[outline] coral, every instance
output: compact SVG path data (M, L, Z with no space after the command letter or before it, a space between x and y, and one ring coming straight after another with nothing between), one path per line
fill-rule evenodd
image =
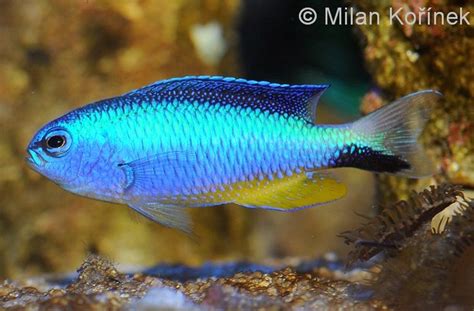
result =
M349 259L349 264L359 260L366 261L378 254L382 253L378 261L378 270L369 287L374 290L374 296L397 308L426 309L427 306L473 306L474 302L470 294L470 284L468 280L474 279L474 264L469 258L474 250L474 201L467 199L457 186L443 185L411 195L409 201L400 201L384 208L380 214L355 231L342 233L346 243L353 244L354 248ZM460 203L461 208L457 209L442 231L432 227L432 220L435 215L456 202Z
M381 212L375 217L355 231L348 231L339 235L344 238L346 244L354 244L355 249L349 253L349 264L353 264L357 260L368 260L380 252L386 250L400 249L405 241L411 237L420 227L429 222L430 223L434 216L441 212L464 196L460 186L455 186L446 184L437 187L433 186L419 193L413 191L407 200L402 200L381 208Z

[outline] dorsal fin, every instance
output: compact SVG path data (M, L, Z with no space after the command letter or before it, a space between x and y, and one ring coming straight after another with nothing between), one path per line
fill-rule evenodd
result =
M254 109L258 109L272 113L299 117L309 122L314 122L317 103L319 98L328 85L294 85L273 83L262 81L258 81L216 76L189 76L181 78L175 78L167 80L159 81L128 93L124 96L148 96L161 98L171 100L184 100L226 105Z

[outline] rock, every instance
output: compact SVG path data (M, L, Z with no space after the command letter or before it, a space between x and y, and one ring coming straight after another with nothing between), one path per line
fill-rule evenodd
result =
M378 310L385 307L382 302L374 300L356 300L352 294L354 284L339 278L329 272L323 276L315 269L303 272L296 272L299 266L280 269L274 265L266 268L276 270L270 273L254 272L243 272L223 277L197 278L183 282L140 273L126 274L120 272L106 259L91 254L78 270L78 275L71 279L56 280L45 278L36 279L27 281L28 285L17 283L5 282L0 287L0 308L9 310L17 308L47 310L54 309L106 309L117 310L123 308L137 310L205 310L296 309L356 308L366 310ZM222 268L218 265L212 265L213 270L219 273ZM208 273L210 265L202 271Z

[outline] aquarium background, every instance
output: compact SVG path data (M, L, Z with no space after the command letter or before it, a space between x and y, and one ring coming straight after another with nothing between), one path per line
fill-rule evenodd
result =
M181 263L197 265L206 261L241 260L263 262L271 258L316 258L332 252L343 258L348 250L336 234L359 225L364 220L356 214L372 215L377 210L373 204L406 197L410 189L420 189L433 182L449 181L472 188L474 184L472 113L474 44L472 27L415 27L411 29L388 26L385 21L379 26L364 27L312 25L304 26L297 20L298 12L304 6L319 7L348 5L341 1L242 0L100 1L31 0L27 1L0 1L0 277L17 277L75 270L89 253L102 255L123 266L147 266L159 263ZM345 198L332 204L289 214L227 206L192 210L197 242L181 233L150 222L135 214L126 207L82 198L66 192L28 168L24 160L26 144L40 126L70 110L91 102L120 94L158 80L185 75L221 75L288 83L331 83L331 87L322 98L318 113L318 122L342 122L352 120L398 97L420 89L435 88L445 93L445 102L438 107L423 139L436 163L439 174L432 180L409 181L393 177L377 177L354 170L344 170L341 178L347 181L349 192ZM456 1L359 1L351 2L361 10L377 10L394 4L414 10L423 2L447 8L461 5Z
M236 259L259 260L269 257L296 256L318 256L330 251L342 252L343 246L334 236L357 219L353 211L365 212L369 209L373 191L361 192L370 180L370 174L357 174L348 198L325 207L289 214L245 209L233 206L192 210L198 242L180 233L142 219L125 207L81 198L66 192L28 168L24 163L25 147L36 130L43 124L67 111L96 100L120 94L160 79L188 75L222 75L289 83L333 83L332 87L323 98L318 121L339 122L357 117L360 98L370 85L357 41L350 27L305 27L295 18L299 6L289 1L143 1L8 1L0 3L2 48L0 85L2 130L0 150L2 159L0 186L1 196L0 225L0 276L72 270L83 261L86 254L91 252L104 255L122 264L150 265L159 262L181 262L195 264L214 259ZM347 202L355 200L359 206L348 206Z

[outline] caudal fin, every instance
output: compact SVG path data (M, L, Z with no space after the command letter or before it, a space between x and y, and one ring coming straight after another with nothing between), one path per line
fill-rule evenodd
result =
M431 90L425 90L408 95L371 113L352 124L353 131L359 136L364 137L373 156L373 167L364 167L364 169L369 169L380 172L386 172L409 177L416 178L427 177L433 173L433 166L431 162L424 152L421 145L417 141L429 117L432 105L442 96L439 92Z

